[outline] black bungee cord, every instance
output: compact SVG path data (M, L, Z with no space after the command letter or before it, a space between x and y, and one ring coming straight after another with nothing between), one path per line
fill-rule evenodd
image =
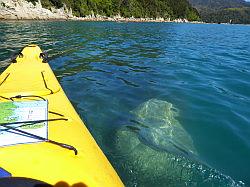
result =
M67 118L63 118L65 116L61 114L56 112L48 111L50 113L61 116L62 118L48 119L44 120L28 121L12 122L6 123L0 123L0 128L1 126L7 129L1 130L0 131L7 131L14 133L13 131L15 131L21 133L21 135L25 135L35 139L41 140L52 144L57 145L63 148L64 148L75 151L74 152L76 156L78 153L77 149L73 146L63 143L62 143L39 136L16 128L19 128L17 127L13 127L9 126L11 125L24 124L24 125L20 125L19 127L21 127L29 125L33 125L39 123L53 121L62 120L66 121L68 120ZM14 99L19 99L23 98L34 97L42 99L44 101L46 101L46 99L40 96L34 95L17 95L12 97L6 98L8 97L0 96L0 98L2 98L8 100L14 101ZM29 124L25 124L23 123L27 123ZM10 130L12 130L12 131L8 131Z
M39 136L25 131L16 128L25 127L23 126L33 125L35 124L44 122L49 121L63 120L67 121L69 119L63 118L57 118L55 119L42 120L30 121L24 121L16 122L4 123L0 123L0 126L6 128L0 131L7 131L12 133L16 133L12 131L14 131L15 131L22 134L20 135L25 135L35 139L41 140L46 142L54 144L67 149L75 151L74 152L76 156L78 153L77 149L73 146L63 143L62 143ZM9 125L24 124L22 123L26 123L28 124L21 125L17 127L12 127ZM9 131L10 129L11 131Z

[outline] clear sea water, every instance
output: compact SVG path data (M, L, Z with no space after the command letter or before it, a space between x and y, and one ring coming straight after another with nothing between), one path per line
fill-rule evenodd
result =
M186 24L164 23L122 23L100 22L74 22L14 21L12 22L0 22L0 68L1 72L8 66L10 57L25 45L31 43L39 44L41 48L49 53L50 64L66 93L88 128L120 176L126 186L246 186L250 186L250 25ZM155 99L171 103L180 113L175 118L191 138L198 154L199 162L193 162L179 156L170 154L166 150L152 149L157 159L151 158L147 155L150 145L144 142L131 154L126 149L139 141L135 134L119 137L119 132L136 121L136 116L130 112L151 99ZM182 178L183 172L172 172L167 171L169 163L174 171L176 167L183 167L187 175L187 179ZM117 140L122 141L132 140L125 148L117 146ZM160 165L163 169L156 175L154 166ZM161 155L168 155L164 161ZM176 162L180 162L179 166L174 166ZM143 152L135 152L140 148ZM136 165L140 158L140 166Z

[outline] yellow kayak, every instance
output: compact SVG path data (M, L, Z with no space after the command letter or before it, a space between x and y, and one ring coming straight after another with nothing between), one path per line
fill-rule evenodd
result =
M93 138L76 112L65 94L46 60L45 55L37 45L27 45L12 62L12 63L0 76L0 184L11 184L11 180L23 181L34 184L43 182L50 185L54 185L62 182L70 186L76 184L82 184L79 186L98 187L115 187L124 186L118 175Z

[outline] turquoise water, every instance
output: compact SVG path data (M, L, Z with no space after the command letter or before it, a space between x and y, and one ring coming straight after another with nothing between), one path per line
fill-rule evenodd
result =
M98 143L109 159L127 186L232 186L243 185L250 186L250 81L250 26L242 25L186 24L162 23L129 23L89 22L0 22L0 48L1 72L8 64L8 58L25 45L31 43L38 44L49 53L51 66L68 96ZM163 128L153 127L155 120L148 116L140 120L134 111L139 107L143 107L152 99L171 104L178 113L175 117L176 124L180 124L186 135L191 138L197 157L188 158L179 156L168 152L168 145L162 148L145 133L140 133L146 124L148 130L159 130ZM164 141L173 141L168 137L158 133L156 138L164 138ZM157 105L156 110L163 111L166 105ZM136 125L145 122L145 119L150 119L151 123ZM180 140L173 140L175 145ZM184 168L185 175L179 168ZM147 105L149 108L153 109L152 105ZM185 148L185 142L180 145Z

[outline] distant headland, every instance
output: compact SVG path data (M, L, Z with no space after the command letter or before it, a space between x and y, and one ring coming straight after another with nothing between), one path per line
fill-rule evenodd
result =
M190 2L198 11L202 20L202 21L210 23L227 23L246 24L250 24L250 1L240 0L194 0L189 0Z

